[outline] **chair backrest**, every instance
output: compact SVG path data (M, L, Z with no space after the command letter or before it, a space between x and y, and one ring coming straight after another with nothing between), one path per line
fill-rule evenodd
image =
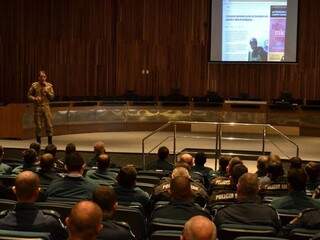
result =
M2 185L7 187L14 186L16 177L16 175L0 175L0 184L2 184Z
M64 203L56 202L35 202L36 206L40 209L48 209L56 211L58 213L59 213L61 219L64 223L64 221L70 214L73 204Z
M10 210L14 208L16 203L16 201L12 200L4 199L0 199L0 211L6 210Z
M318 233L320 232L320 229L310 229L298 228L294 228L290 233L290 240L308 240L312 238Z
M3 240L50 240L50 233L36 232L17 231L9 230L0 230L0 239Z
M275 236L277 232L273 227L265 226L246 225L244 224L222 224L219 228L218 232L218 236L219 240L232 240L238 237L243 236L267 236L265 237Z
M162 218L155 218L151 220L149 227L149 232L151 236L153 232L161 230L174 230L179 231L183 230L186 220L181 220Z
M171 230L159 230L161 231L157 231L153 232L150 238L152 240L180 240L181 231Z
M302 210L289 209L291 210L285 209L277 209L278 214L280 218L282 226L284 226L290 223L293 219L297 217L301 211Z
M140 170L138 173L138 175L145 175L159 177L161 179L163 177L164 177L168 176L169 172L168 171L158 170Z
M127 222L130 226L132 231L136 237L137 240L140 240L145 239L146 235L146 218L144 214L138 209L133 207L125 206L121 206L119 205L115 213L114 219L117 221Z
M144 175L142 175L138 174L137 177L137 182L146 183L150 183L155 185L159 185L160 181L160 178L156 176Z
M243 237L238 237L234 240L286 240L288 239L273 237L269 237L253 236L241 236Z
M140 188L144 191L148 193L150 196L153 193L155 185L150 183L144 183L138 182L137 181L136 186Z

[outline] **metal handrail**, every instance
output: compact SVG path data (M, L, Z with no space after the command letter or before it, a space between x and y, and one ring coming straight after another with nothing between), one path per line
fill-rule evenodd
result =
M171 126L175 127L174 128L173 133L173 151L176 161L176 134L177 128L176 130L177 125L196 124L216 125L216 147L215 151L216 155L216 161L221 154L221 140L223 139L222 134L222 126L254 126L263 128L262 139L262 153L265 154L265 143L266 139L267 129L268 127L274 131L284 139L296 147L296 156L299 157L299 146L292 140L287 136L273 126L269 124L265 124L243 123L237 123L215 122L207 122L187 121L170 121L165 124L151 133L146 136L142 139L142 154L144 169L146 165L145 152L145 143L147 139L159 132ZM217 160L214 164L217 165ZM167 136L166 140L169 138Z

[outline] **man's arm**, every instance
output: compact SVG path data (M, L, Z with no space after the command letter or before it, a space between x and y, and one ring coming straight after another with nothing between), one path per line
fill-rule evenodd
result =
M34 97L35 93L35 90L33 86L31 86L28 91L27 98L28 96L28 100L34 102L36 99L35 95Z
M44 92L45 90L45 95L47 96L49 100L53 100L54 98L54 92L53 88L51 84L47 84L49 85L45 88Z

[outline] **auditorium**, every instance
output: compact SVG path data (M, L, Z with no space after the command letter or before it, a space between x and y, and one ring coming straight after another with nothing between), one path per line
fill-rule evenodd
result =
M320 240L320 30L320 1L316 0L9 0L0 3L0 239L31 240Z

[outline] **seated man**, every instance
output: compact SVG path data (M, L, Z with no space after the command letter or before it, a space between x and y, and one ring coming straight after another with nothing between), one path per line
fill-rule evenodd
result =
M302 168L302 159L298 157L293 157L289 159L290 164L289 168L298 168L298 169Z
M113 220L114 215L118 205L117 201L117 197L113 189L109 187L105 186L99 186L94 193L93 197L93 201L100 206L103 212L103 228L99 235L98 235L97 239L120 240L126 240L135 239L130 229L129 225L123 222L118 222Z
M136 182L137 172L134 166L130 165L128 165L121 168L119 173L117 177L117 181L118 183L114 188L115 191L118 197L118 201L123 202L138 202L145 208L149 206L149 194L138 187L136 187Z
M44 153L40 158L40 168L38 172L37 173L40 179L40 184L43 185L49 185L52 181L56 179L61 178L56 171L54 167L54 159L53 155L49 153Z
M158 160L155 162L152 161L151 163L147 165L146 169L155 170L162 170L167 171L169 172L173 170L173 165L166 160L168 158L169 154L169 150L167 147L163 146L159 148L158 151L157 156L158 154Z
M179 239L184 240L215 240L217 235L216 227L214 223L212 221L205 217L201 216L195 216L191 218L185 223L181 238Z
M320 208L320 201L311 198L306 196L306 190L307 176L304 169L291 168L288 172L288 191L289 191L288 195L274 200L272 201L271 206L277 209L287 209L302 210L308 208Z
M12 168L8 165L2 162L2 161L4 154L4 150L2 146L0 144L0 175L9 175L11 174Z
M64 167L64 163L62 159L57 158L57 149L56 145L52 144L49 144L45 147L44 152L44 153L48 153L52 154L54 162L54 168L59 172L63 172L65 171Z
M54 239L59 240L67 238L67 234L64 227L59 218L52 214L48 214L44 211L40 210L35 206L34 202L38 199L39 191L39 180L38 176L34 173L30 171L24 171L17 176L13 190L15 192L17 199L17 203L14 210L8 210L1 212L0 229L7 230L27 231L42 232L49 232Z
M305 168L304 168L306 173L308 177L307 188L307 190L312 191L314 191L320 184L320 163L314 162L308 162L310 163L306 164Z
M47 197L52 198L66 198L70 200L77 200L92 199L92 195L95 190L97 186L86 179L82 176L84 171L84 161L79 153L73 153L66 156L65 163L68 174L63 178L57 179L52 182L48 187L47 192L46 190Z
M106 154L101 154L97 159L97 169L95 170L92 169L87 171L86 176L86 178L98 184L107 184L111 185L115 183L116 183L116 181L117 173L113 172L108 169L110 164L110 157Z
M217 172L214 174L218 177L227 177L227 167L229 163L229 162L231 159L231 157L227 156L221 156L219 159L219 168Z
M216 214L214 221L218 229L223 224L237 224L258 225L269 226L273 227L277 230L279 230L281 226L277 212L271 207L260 203L260 199L258 196L258 191L259 187L258 180L256 174L248 173L244 173L239 179L237 187L237 197L238 203L233 204L219 209Z
M106 153L105 146L104 142L100 141L99 141L94 144L94 154L95 154L93 158L88 162L87 163L87 167L95 167L98 159L99 157L99 155L104 154Z
M24 161L22 166L19 166L13 169L12 173L14 174L18 174L23 171L29 170L30 171L37 172L39 169L37 154L35 150L31 148L26 150L23 153L23 161Z
M101 231L103 227L102 222L102 218L103 216L102 211L98 205L90 201L81 201L73 206L70 215L66 220L67 228L68 228L69 236L68 240L95 240L97 236Z
M185 153L180 156L178 161L176 165L177 168L177 166L181 166L185 165L188 166L188 170L193 180L198 182L204 185L205 183L204 177L201 172L197 172L192 170L192 169L194 165L194 159L192 155L187 153ZM183 165L180 165L181 164Z
M169 201L171 196L170 184L171 180L172 179L179 176L187 177L187 178L191 179L191 178L187 169L183 167L176 167L173 171L171 175L171 178L166 178L163 182L162 180L161 184L155 187L154 192L152 196L151 203L155 203L158 201ZM198 203L199 205L203 206L207 203L208 197L208 196L205 190L202 185L198 183L191 180L190 181L192 194L194 202Z
M151 219L158 218L164 218L178 220L187 220L194 216L199 215L212 219L209 213L205 211L199 206L193 203L193 198L191 188L190 179L182 176L178 176L173 178L170 183L171 199L170 203L166 205L154 209L151 215Z
M192 168L192 171L201 173L204 178L204 182L206 189L207 187L208 189L210 180L213 178L214 174L214 172L212 168L204 166L206 162L207 158L204 152L197 152L194 159L195 164Z
M257 169L256 173L259 179L260 178L265 177L267 174L267 165L268 167L269 158L266 156L259 156L257 160Z

